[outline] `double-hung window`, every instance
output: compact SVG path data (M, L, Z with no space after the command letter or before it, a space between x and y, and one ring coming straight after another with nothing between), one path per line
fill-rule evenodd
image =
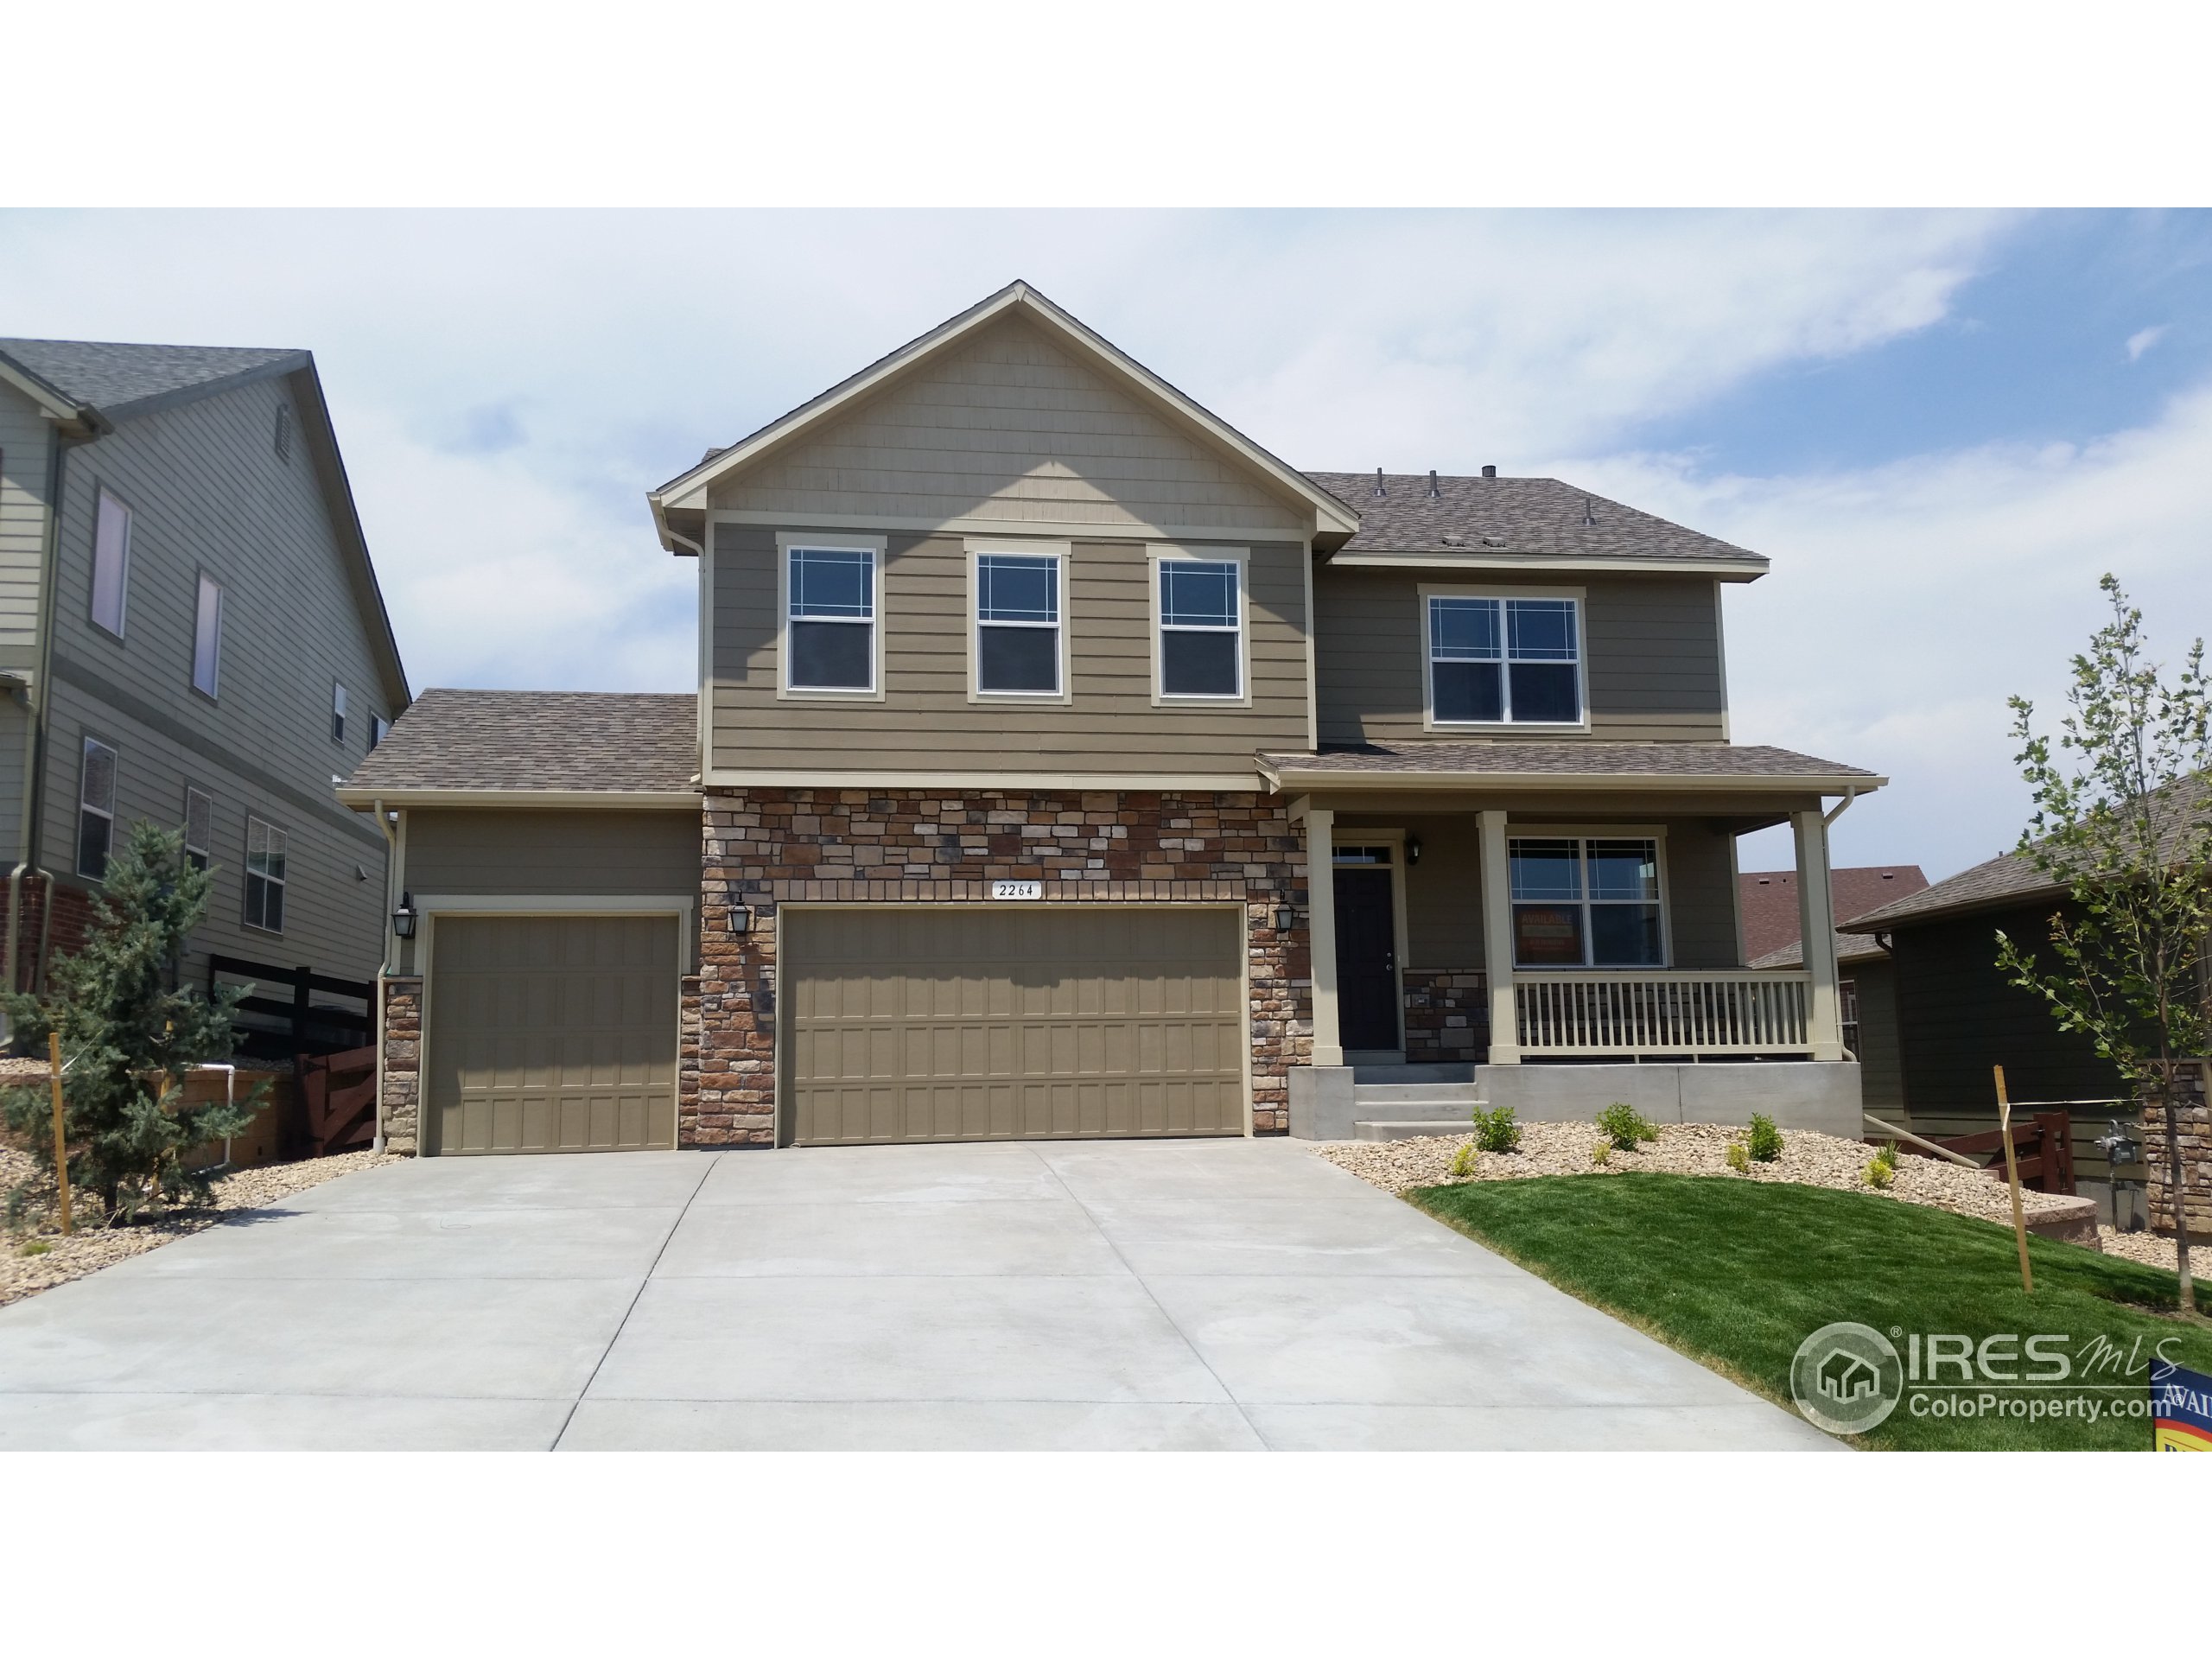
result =
M209 868L213 803L211 795L195 787L188 786L185 798L184 822L182 828L182 849L186 862L194 869L204 872Z
M1052 553L982 552L976 555L975 690L983 694L1056 696L1062 691L1063 575L1061 558Z
M331 734L333 741L342 744L345 741L347 709L347 694L342 683L334 683L331 710Z
M287 872L288 836L284 831L259 818L248 816L247 830L244 925L271 933L283 931Z
M1243 696L1243 621L1242 567L1236 561L1174 557L1158 561L1159 690L1162 697L1238 698Z
M82 741L76 869L79 876L102 881L105 874L111 849L115 811L118 751L88 735Z
M1666 962L1657 842L1654 839L1561 836L1512 840L1510 844L1510 892L1516 965L1532 968L1661 967Z
M1433 724L1501 724L1578 725L1583 721L1579 602L1570 598L1524 598L1430 594L1426 599L1426 626L1431 719Z
M218 696L222 634L223 589L204 572L199 577L195 620L192 683L195 689L212 699Z
M97 499L91 611L92 620L106 632L120 639L124 630L132 515L129 507L118 497L103 489Z
M787 550L785 685L790 690L868 693L876 690L877 644L877 550L861 548L793 545Z

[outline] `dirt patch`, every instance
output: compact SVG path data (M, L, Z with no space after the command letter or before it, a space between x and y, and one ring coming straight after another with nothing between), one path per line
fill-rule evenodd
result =
M1783 1154L1773 1162L1751 1164L1748 1175L1732 1172L1727 1163L1727 1147L1746 1134L1740 1127L1695 1124L1662 1126L1657 1138L1631 1153L1612 1149L1602 1166L1593 1160L1593 1149L1605 1137L1590 1123L1530 1123L1522 1125L1522 1146L1516 1154L1477 1154L1474 1174L1460 1179L1451 1171L1461 1147L1472 1147L1472 1135L1461 1133L1389 1142L1329 1142L1313 1145L1313 1152L1379 1187L1396 1193L1421 1186L1553 1175L1608 1175L1643 1171L1797 1184L1864 1192L2010 1225L2010 1198L2005 1184L1978 1172L1931 1159L1899 1156L1894 1185L1885 1192L1867 1185L1865 1173L1874 1147L1813 1131L1783 1131ZM2031 1223L2039 1213L2073 1209L2079 1200L2024 1190L2024 1207Z
M52 1214L54 1188L37 1161L23 1152L0 1147L0 1198L29 1181L26 1227L0 1233L0 1305L35 1294L219 1223L239 1211L253 1210L345 1174L396 1160L391 1155L364 1151L238 1171L214 1182L212 1205L130 1224L105 1228L98 1200L83 1194L72 1202L76 1230L65 1237Z

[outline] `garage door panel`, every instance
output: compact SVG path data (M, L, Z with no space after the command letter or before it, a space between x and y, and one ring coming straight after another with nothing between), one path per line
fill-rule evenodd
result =
M672 917L444 917L435 923L426 1065L426 1116L434 1131L431 1151L448 1154L616 1150L674 1146L677 1068L677 921Z
M1229 910L938 908L909 906L784 912L778 938L791 1015L787 1039L795 1136L801 1142L1242 1134L1246 1121L1242 917ZM864 1110L847 1086L863 1076L874 1084Z

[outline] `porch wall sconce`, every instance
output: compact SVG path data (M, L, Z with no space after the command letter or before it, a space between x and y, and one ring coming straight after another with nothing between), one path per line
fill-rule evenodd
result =
M416 936L417 918L417 913L412 906L411 893L403 893L401 902L391 916L391 925L395 937L402 940L410 940Z
M744 903L732 903L729 908L728 930L731 933L741 935L749 932L751 916L749 909Z
M1405 839L1405 858L1408 866L1419 863L1422 843L1418 835L1409 835Z
M1296 910L1289 906L1281 906L1275 909L1274 916L1274 928L1279 934L1287 934L1294 930L1296 919Z

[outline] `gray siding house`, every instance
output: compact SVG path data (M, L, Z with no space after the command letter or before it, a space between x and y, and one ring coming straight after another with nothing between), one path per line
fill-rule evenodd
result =
M1766 574L1764 557L1549 479L1299 472L1019 282L648 493L662 546L698 563L700 633L696 698L429 692L338 793L399 834L382 1112L391 1145L431 1153L1252 1133L1385 1136L1459 1122L1481 1099L1561 1118L1624 1098L1667 1120L1777 1118L1859 1135L1859 1068L1843 1045L1827 880L1827 823L1883 779L1864 769L1730 740L1721 594ZM1789 971L1749 967L1737 917L1736 837L1792 824L1809 959Z
M55 955L79 944L108 856L138 818L186 831L188 855L214 874L212 907L181 971L199 979L213 954L346 980L373 981L382 957L387 842L374 823L334 801L331 783L353 769L409 702L409 692L311 356L306 352L0 339L0 837L10 865L0 925L13 984L38 987Z

